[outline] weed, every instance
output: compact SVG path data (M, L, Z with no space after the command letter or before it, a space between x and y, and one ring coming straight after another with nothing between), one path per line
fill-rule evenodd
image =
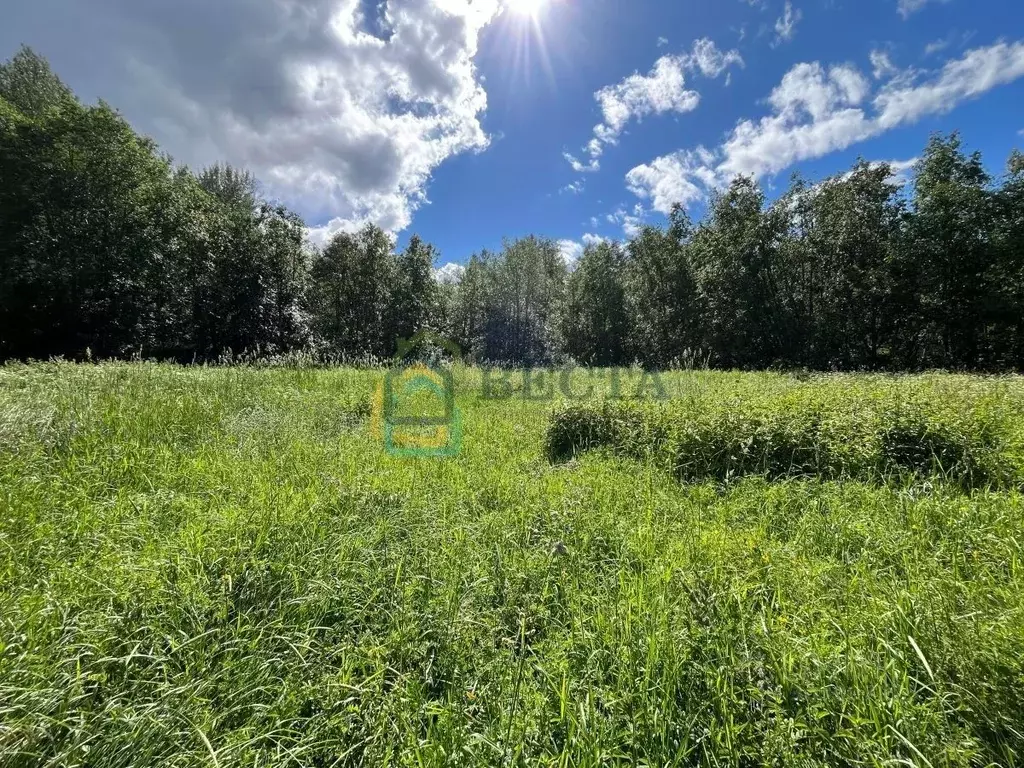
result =
M907 379L681 372L665 374L676 400L664 406L645 400L572 406L552 421L545 402L481 399L481 370L454 368L466 433L460 456L407 460L389 456L371 434L363 404L383 374L380 370L292 366L183 368L164 364L51 364L0 367L0 746L0 766L108 766L651 765L1019 765L1024 751L1019 715L1024 709L1024 498L1010 479L1021 465L1021 380L936 376ZM571 464L549 464L544 450L577 459Z

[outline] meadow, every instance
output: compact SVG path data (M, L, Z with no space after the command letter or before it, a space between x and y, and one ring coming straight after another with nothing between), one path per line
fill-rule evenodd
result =
M686 371L662 374L665 402L638 388L613 401L609 376L595 376L590 399L528 398L517 375L504 399L483 398L485 374L471 367L454 369L463 429L461 453L451 458L399 457L384 452L367 412L380 370L48 363L0 366L0 766L646 766L1019 766L1024 758L1024 381L1019 377L807 375Z

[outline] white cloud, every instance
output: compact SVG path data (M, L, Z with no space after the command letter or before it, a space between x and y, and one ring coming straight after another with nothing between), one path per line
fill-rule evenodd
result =
M660 58L647 75L635 73L617 84L600 89L595 95L601 109L604 122L595 128L595 135L601 142L614 144L627 122L652 114L659 114L671 111L682 113L691 111L697 107L700 97L698 93L685 87L685 61L682 57L669 55Z
M922 9L930 2L934 2L947 3L951 0L898 0L898 4L897 9L901 16L906 20L914 13Z
M873 50L870 54L869 58L873 69L873 75L875 79L883 79L897 72L897 68L894 66L888 53L880 50Z
M599 162L595 156L589 163L584 163L570 153L564 152L563 156L575 172L585 173L598 171L601 168Z
M913 172L919 162L919 158L915 157L905 160L874 161L869 163L870 168L877 168L884 164L889 166L892 173L892 177L891 182L897 186L903 186L909 183L913 176ZM839 176L839 180L849 180L853 175L853 170Z
M706 194L695 178L696 174L704 167L696 160L694 152L680 151L675 153L657 158L649 164L640 165L629 171L626 177L627 188L639 197L652 200L653 209L667 214L675 203L686 205L702 198ZM709 186L717 186L717 179L713 171Z
M870 82L851 65L838 65L827 71L818 63L796 65L787 73L768 99L773 114L756 121L741 120L717 149L681 150L632 169L626 176L627 187L662 213L668 213L675 202L689 203L704 197L709 190L724 186L737 175L770 176L800 161L820 157L883 133L898 126L914 123L926 115L946 113L962 102L1024 75L1024 41L973 50L928 76L912 71L897 74L872 96Z
M773 47L792 40L795 34L795 28L802 18L802 11L798 9L794 9L791 0L786 0L784 8L783 16L778 19L775 24L776 39L773 43Z
M152 136L179 161L200 167L220 160L252 169L271 196L283 200L312 220L331 219L324 232L372 221L393 232L407 227L416 208L426 201L426 186L434 170L452 155L485 149L490 141L480 122L488 101L474 64L480 33L499 12L499 0L388 0L367 5L360 0L299 0L253 3L248 0L181 0L173 4L110 0L87 7L76 0L50 0L45 3L25 3L6 13L0 43L8 43L11 34L26 35L82 95L101 94L118 107L139 131Z
M638 235L644 223L647 213L642 204L636 204L631 213L622 207L618 208L615 212L606 215L606 219L609 223L621 225L624 235L628 238L633 238Z
M465 266L453 262L449 262L441 267L433 270L433 275L436 281L443 284L456 284L461 282L466 270Z
M924 55L929 56L940 52L949 46L951 41L948 39L938 39L927 44L924 50Z
M663 37L659 37L657 40L657 47L663 47L667 45L668 45L669 41L667 38Z
M857 107L869 92L868 81L853 68L845 65L833 67L827 74L820 64L797 64L768 98L776 113L757 122L748 120L740 122L722 147L723 159L715 173L728 178L742 174L758 176L775 173L806 157L817 157L848 146L871 135L872 128L863 111Z
M583 244L574 240L564 239L557 242L559 253L561 257L568 267L573 267L582 255L584 248Z
M874 104L879 114L877 120L879 127L884 130L903 124L914 122L927 114L942 114L950 111L960 103L1001 85L1014 81L1024 75L1024 42L1002 43L969 51L961 58L947 62L938 76L923 84L914 84L914 76L898 77L884 87L875 98Z
M307 228L306 233L307 241L312 245L321 248L325 247L336 235L342 232L351 234L357 232L362 225L360 222L345 219L337 218L322 226Z
M584 183L581 179L577 181L569 184L561 189L559 193L570 193L575 195L582 193L584 187Z
M626 125L631 121L669 112L686 113L696 109L700 100L699 93L686 87L686 72L698 72L706 77L716 78L732 66L744 66L744 62L737 49L723 52L708 37L694 41L691 52L680 55L667 55L658 59L647 75L636 72L618 83L600 89L593 95L601 108L603 122L594 128L594 136L583 149L591 157L588 164L570 153L564 153L564 157L576 172L593 172L599 170L598 158L602 155L606 145L615 145Z
M584 233L579 241L568 239L559 240L557 244L561 258L571 270L575 268L587 247L597 245L606 242L612 242L609 238L591 233Z
M736 49L725 52L718 49L714 42L706 37L694 41L692 51L687 60L687 66L692 69L698 69L705 77L716 78L724 71L731 66L745 67L745 61Z
M913 172L919 161L919 157L915 157L905 160L893 160L885 161L890 168L897 183L901 185L909 183L913 175Z

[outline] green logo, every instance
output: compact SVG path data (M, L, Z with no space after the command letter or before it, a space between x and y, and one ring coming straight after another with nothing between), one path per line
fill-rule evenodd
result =
M424 332L408 340L400 340L398 353L375 393L372 426L388 454L403 457L449 457L458 454L461 448L462 430L461 416L456 406L454 378L450 369L442 363L442 356L447 354L455 361L461 358L461 352L456 345L429 332Z

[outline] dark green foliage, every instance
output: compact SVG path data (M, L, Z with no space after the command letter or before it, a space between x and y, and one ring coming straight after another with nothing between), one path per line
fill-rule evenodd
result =
M310 273L310 290L307 296L307 306L313 322L313 332L330 348L341 353L383 356L393 354L395 339L389 329L390 314L389 297L397 270L390 238L376 226L368 225L356 234L340 233L314 258Z
M172 336L183 305L174 270L182 265L189 243L181 237L181 219L176 215L193 205L187 179L173 174L167 161L155 154L149 141L137 137L120 117L104 105L89 108L68 101L36 118L17 121L1 136L0 175L5 180L0 195L0 303L4 332L0 345L3 356L79 355L87 348L102 356L125 356L154 347Z
M472 257L461 283L448 295L451 338L467 356L480 361L500 361L524 366L551 362L564 349L559 334L559 312L563 306L568 271L555 242L531 236L523 239L506 241L498 255L486 251Z
M0 358L156 356L189 359L216 357L226 350L276 352L303 344L307 330L298 304L305 286L304 224L297 216L260 198L255 182L246 172L218 166L196 177L184 169L177 169L107 105L85 106L75 100L39 57L25 49L0 69L0 256Z
M708 217L695 234L691 257L697 284L701 345L713 350L717 361L727 367L761 367L779 362L796 362L786 359L791 330L789 296L782 291L781 271L784 267L780 255L779 244L787 225L785 206L775 206L766 211L764 193L751 179L740 177L725 192L712 200Z
M627 248L626 261L622 268L627 314L627 354L605 362L609 364L618 364L628 360L639 360L652 367L668 366L685 360L695 345L696 330L703 324L698 309L693 267L688 257L687 245L692 236L692 228L684 211L678 205L672 213L667 230L646 226Z
M899 296L898 258L906 207L888 167L859 162L847 176L831 179L812 189L798 180L786 198L795 214L792 227L782 246L794 331L793 336L801 346L789 349L790 358L817 369L877 369L905 365L892 345L901 332L907 332L905 312L908 295Z
M586 248L575 269L568 277L561 319L565 353L580 364L595 366L619 364L624 358L629 335L629 328L624 281L625 256L617 244L603 243Z
M0 101L5 101L18 112L31 118L42 118L47 112L77 102L70 90L52 71L47 60L28 48L23 46L11 60L0 65Z

